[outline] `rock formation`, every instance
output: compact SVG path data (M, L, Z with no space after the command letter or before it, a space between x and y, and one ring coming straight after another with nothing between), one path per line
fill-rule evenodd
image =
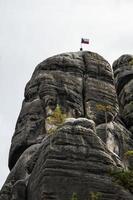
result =
M9 156L9 164L10 172L0 192L0 200L101 200L133 200L133 184L128 187L119 179L113 176L116 172L132 174L133 161L132 157L133 143L132 139L133 125L133 57L129 55L121 56L113 65L114 74L109 63L102 57L96 53L85 51L81 52L60 54L47 59L37 66L30 80L27 84L25 90L25 97L23 102L21 111L16 124L15 132L13 136Z

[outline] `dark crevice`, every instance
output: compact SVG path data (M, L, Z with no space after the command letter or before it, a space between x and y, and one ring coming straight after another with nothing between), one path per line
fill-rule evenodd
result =
M82 89L82 96L83 106L83 110L84 116L82 116L86 118L87 117L86 108L85 96L86 88L86 83L85 85L86 81L86 74L87 68L85 59L85 55L86 54L82 53L82 57L84 65L83 75L83 79L82 82L83 80L82 84L83 88Z
M119 95L125 85L129 83L133 78L133 74L128 74L124 76L123 76L120 78L118 80L116 84L117 86L116 85L117 95Z
M17 161L25 150L30 146L32 145L23 145L21 146L20 146L14 150L13 154L11 154L13 155L9 157L9 169L11 170L13 168Z

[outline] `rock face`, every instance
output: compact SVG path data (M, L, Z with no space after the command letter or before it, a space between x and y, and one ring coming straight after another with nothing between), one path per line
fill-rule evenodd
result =
M113 67L114 71L115 83L118 96L119 103L120 109L120 113L128 129L133 133L133 56L129 55L122 55L118 60L114 62Z
M25 90L25 97L12 140L9 157L9 167L11 171L0 192L0 200L83 200L96 200L100 199L107 200L115 200L119 199L126 200L133 200L133 195L132 190L126 187L114 179L111 175L112 170L130 169L133 165L132 159L125 159L125 152L133 149L132 133L133 129L133 111L132 107L133 97L133 79L132 56L124 55L114 62L113 66L115 81L113 78L113 73L110 65L105 59L96 53L83 51L81 52L61 54L47 59L37 66L30 80L27 84Z

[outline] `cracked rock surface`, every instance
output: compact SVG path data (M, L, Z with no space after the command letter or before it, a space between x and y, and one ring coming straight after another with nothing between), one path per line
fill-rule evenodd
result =
M9 164L10 172L0 192L0 200L71 200L76 193L78 200L92 200L92 195L100 194L102 200L132 200L133 196L132 192L114 180L110 175L110 171L114 169L120 169L131 168L133 165L132 159L124 161L124 152L133 149L132 132L133 134L133 79L132 56L128 55L124 55L114 62L113 66L114 74L109 63L102 57L96 53L84 51L83 52L67 53L54 56L43 61L36 68L30 80L26 85L24 98L12 140L9 156Z

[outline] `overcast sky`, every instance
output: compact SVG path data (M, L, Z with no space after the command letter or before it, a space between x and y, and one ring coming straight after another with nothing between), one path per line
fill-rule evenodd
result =
M64 52L74 51L78 51L80 46L80 37L90 38L90 46L84 45L84 49L87 49L96 52L100 54L111 63L121 55L126 53L133 54L133 25L132 21L133 17L133 0L0 0L0 189L9 173L7 165L9 149L17 118L20 111L23 98L24 88L31 76L36 65L43 60L50 56Z

